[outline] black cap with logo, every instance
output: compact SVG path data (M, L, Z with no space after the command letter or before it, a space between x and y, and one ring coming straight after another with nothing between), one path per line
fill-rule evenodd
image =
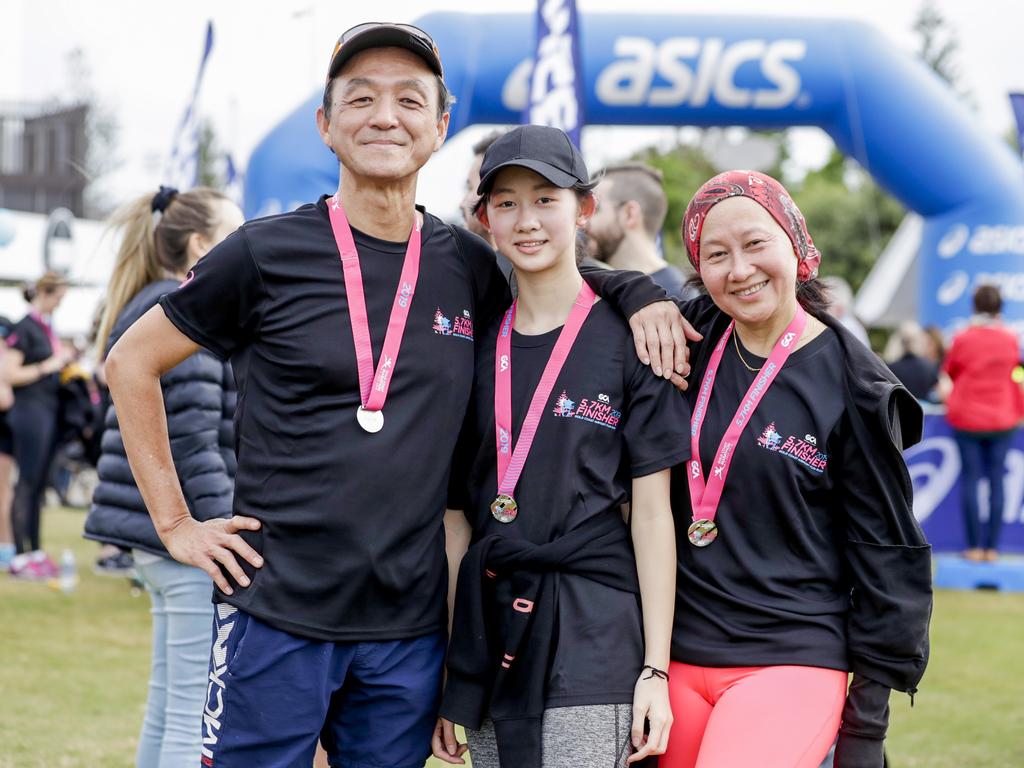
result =
M381 22L370 22L354 26L341 35L333 50L327 76L328 81L337 75L344 64L356 54L370 48L387 47L398 47L406 49L420 57L435 74L443 78L443 68L437 47L430 35L423 30L412 25Z
M590 190L597 186L597 181L591 181L581 154L565 132L558 128L536 125L525 125L513 129L496 140L485 152L480 171L481 179L476 194L483 195L488 193L498 172L503 168L513 166L524 167L537 173L557 187Z

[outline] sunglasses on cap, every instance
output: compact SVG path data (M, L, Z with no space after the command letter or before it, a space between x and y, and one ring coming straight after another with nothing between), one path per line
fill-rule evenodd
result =
M397 46L405 48L421 57L436 74L443 77L443 70L438 49L435 42L427 32L413 25L387 22L366 22L354 26L344 32L338 39L331 56L328 78L335 76L345 61L356 53L371 47Z
M408 32L414 36L420 38L430 46L435 47L434 42L430 35L423 30L413 25L407 24L383 22L366 22L354 26L342 33L338 40L338 46L342 45L363 32L367 30L379 27L388 27L400 29Z

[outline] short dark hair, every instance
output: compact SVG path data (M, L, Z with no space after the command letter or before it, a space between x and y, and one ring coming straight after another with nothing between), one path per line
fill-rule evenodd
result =
M996 315L1000 313L1002 305L1002 299L998 287L991 285L980 285L973 294L973 302L974 308L977 313L992 315Z
M449 90L446 84L441 76L435 74L434 76L437 86L439 99L437 119L440 121L443 116L449 112L456 101L455 97ZM337 76L329 79L325 86L323 97L322 106L325 117L329 122L332 103L332 96L333 86Z
M644 229L651 238L656 238L661 231L668 209L668 201L663 186L663 177L658 169L642 163L625 163L607 167L602 171L604 178L615 182L608 194L610 203L617 207L632 200L637 202L640 207L643 219Z
M485 136L476 142L472 147L473 156L482 156L498 138L504 135L505 131L499 130L495 130Z

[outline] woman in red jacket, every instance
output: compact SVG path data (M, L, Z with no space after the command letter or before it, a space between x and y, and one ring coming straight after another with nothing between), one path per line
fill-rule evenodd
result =
M956 335L941 368L953 387L947 399L947 419L953 428L962 463L961 490L967 542L966 559L995 561L1004 504L1004 463L1014 433L1024 414L1024 395L1019 384L1013 380L1013 370L1020 365L1020 349L1015 333L999 321L1002 301L998 288L982 284L973 296L975 315L970 326ZM978 480L988 478L990 490L988 524L982 526L977 492Z

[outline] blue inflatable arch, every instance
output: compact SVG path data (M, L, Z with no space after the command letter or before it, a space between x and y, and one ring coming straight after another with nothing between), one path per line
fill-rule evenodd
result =
M907 207L925 220L920 257L920 312L922 321L952 328L970 314L970 288L978 282L994 282L1003 286L1006 316L1024 320L1024 169L1018 157L984 128L930 69L901 52L872 27L848 21L720 16L591 14L580 16L586 121L590 125L647 125L746 126L762 129L815 125L826 131L845 154L854 158ZM480 15L436 13L415 22L435 36L445 64L447 82L458 98L449 135L475 123L517 123L525 101L532 51L533 15ZM337 163L321 144L311 117L323 94L317 93L269 134L251 155L246 182L246 215L287 210L335 187Z

